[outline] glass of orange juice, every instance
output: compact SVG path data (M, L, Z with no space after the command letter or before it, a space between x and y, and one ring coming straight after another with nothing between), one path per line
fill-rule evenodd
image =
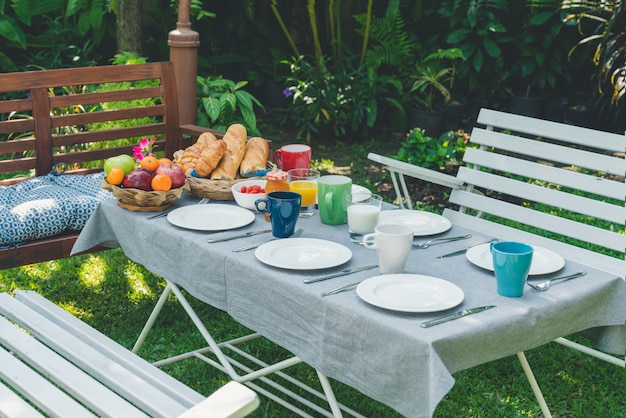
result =
M288 179L290 191L298 193L302 196L302 200L300 212L300 216L303 217L313 216L315 213L315 208L317 197L317 182L320 176L320 172L316 170L304 168L296 168L288 171Z

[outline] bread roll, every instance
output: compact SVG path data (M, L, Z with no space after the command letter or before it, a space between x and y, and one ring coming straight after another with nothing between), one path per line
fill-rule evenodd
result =
M251 177L263 172L267 169L267 160L269 152L269 144L265 139L258 137L253 137L247 142L244 157L240 165L240 173L241 177Z
M196 143L185 149L178 161L184 165L186 174L189 175L195 170L196 175L202 177L208 176L217 167L225 152L226 148L226 144L219 140L212 134L207 132L202 134L198 139Z
M205 132L201 134L196 142L197 143L205 144L209 145L212 143L219 141L215 135L213 133L209 132Z
M223 157L227 148L226 142L217 140L208 145L206 144L203 145L201 155L198 161L196 161L195 168L196 174L201 177L206 177L214 171Z
M246 128L240 124L234 124L229 126L222 140L225 142L227 147L221 160L211 175L211 179L216 180L232 180L236 178L242 161L245 153L247 133Z

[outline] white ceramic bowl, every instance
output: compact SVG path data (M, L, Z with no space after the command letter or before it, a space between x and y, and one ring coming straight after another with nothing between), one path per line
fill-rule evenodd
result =
M251 210L256 211L255 205L255 201L265 197L265 193L252 194L248 193L240 193L243 186L249 187L255 185L259 185L264 189L266 185L266 180L246 180L234 184L231 188L234 198L237 204L242 207Z

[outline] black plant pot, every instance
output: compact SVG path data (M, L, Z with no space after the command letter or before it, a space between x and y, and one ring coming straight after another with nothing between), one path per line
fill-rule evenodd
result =
M545 97L536 97L532 96L528 97L522 96L520 97L512 97L510 100L510 112L524 116L537 117L543 116L545 104Z
M444 118L443 122L442 127L443 132L451 131L455 131L461 128L461 122L464 114L467 108L467 102L458 102L452 103L443 104L442 107L444 111Z
M409 126L408 125L409 130L415 128L419 128L423 129L426 136L437 138L443 133L443 124L445 113L443 109L426 110L418 109L412 106L408 106L406 109L407 118Z
M596 129L596 114L594 109L585 105L568 106L565 111L565 122L572 125Z
M468 112L472 120L472 125L475 123L479 113L482 108L486 108L490 107L490 102L488 98L473 95L469 99Z

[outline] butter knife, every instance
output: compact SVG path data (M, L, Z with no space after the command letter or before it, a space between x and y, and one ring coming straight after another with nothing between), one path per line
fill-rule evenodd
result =
M496 307L494 304L486 306L471 308L460 311L456 313L447 315L433 320L422 322L420 325L421 327L426 328L446 322L477 313Z
M286 239L299 237L303 232L303 229L298 229L292 236L285 238L274 238L255 244L242 247L236 248L231 251L236 252L241 252L253 249L258 247L268 242L270 242L279 239Z
M350 268L342 270L341 271L324 275L305 279L302 281L305 283L313 283L346 275L362 271L368 270L379 266L375 265L369 265L371 266L366 266L354 268Z
M450 257L459 255L464 254L471 248L475 246L484 244L489 243L498 240L494 238L494 239L479 243L461 250L456 251L435 257L439 259Z
M208 239L207 242L210 243L214 243L227 241L240 238L248 237L260 234L272 232L271 228L266 230L260 230L248 232L240 234L232 235L224 237Z

